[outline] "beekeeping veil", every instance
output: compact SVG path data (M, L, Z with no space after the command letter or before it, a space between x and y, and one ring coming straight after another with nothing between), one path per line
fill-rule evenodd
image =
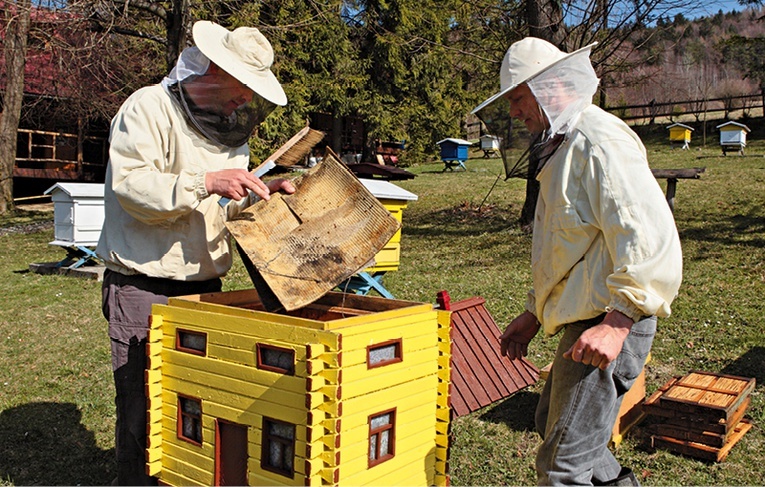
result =
M205 137L219 144L231 147L238 147L246 143L254 130L273 110L278 105L286 105L287 101L285 93L270 68L273 62L273 51L269 42L257 28L241 27L232 31L208 21L199 21L194 24L192 33L196 46L185 49L170 74L161 83L178 101L191 124ZM194 101L187 88L192 83L205 83L213 78L207 74L211 61L255 93L252 100L239 106L230 113L203 107ZM216 90L214 82L205 85L205 90Z
M505 168L506 178L516 177L527 178L528 151L517 160L510 160L508 152L512 134L512 125L509 103L505 95L524 82L528 85L550 125L547 131L539 135L530 150L549 141L559 134L564 134L581 111L591 103L599 82L589 58L593 44L570 53L564 53L552 44L541 39L528 37L511 45L503 60L500 73L500 91L489 98L472 111L481 119L490 134L500 138L500 150Z

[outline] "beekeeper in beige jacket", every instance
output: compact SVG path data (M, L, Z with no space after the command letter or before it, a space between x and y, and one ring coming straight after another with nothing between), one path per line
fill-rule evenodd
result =
M228 212L217 202L223 197L233 200L228 211L247 205L256 197L267 199L272 191L295 192L291 182L279 178L266 184L248 171L249 157L248 141L253 131L276 106L287 104L285 93L272 72L273 52L271 45L258 29L243 27L230 31L214 23L201 21L192 26L195 46L184 50L172 72L159 84L143 88L128 97L111 123L109 162L105 182L105 221L96 251L106 267L103 284L103 311L109 325L116 394L117 419L116 434L117 480L118 485L147 485L155 482L145 474L146 399L144 389L145 347L151 304L167 302L167 297L221 290L221 277L230 269L232 262L230 238L224 223Z
M657 318L667 317L681 281L682 261L680 242L671 211L649 167L642 141L625 123L591 103L599 82L589 58L592 45L567 54L545 40L527 37L508 48L500 73L501 90L474 110L489 126L511 116L521 121L537 139L531 151L539 162L535 176L540 186L533 227L532 260L533 287L527 297L525 311L511 321L500 338L500 352L512 359L527 354L528 344L541 328L548 337L560 333L560 343L536 411L536 427L543 440L535 459L539 485L638 485L638 479L629 468L621 466L607 448L622 399L642 370L657 330Z

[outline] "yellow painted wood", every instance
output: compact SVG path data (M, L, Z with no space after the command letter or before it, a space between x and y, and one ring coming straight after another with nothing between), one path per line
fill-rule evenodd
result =
M299 425L305 422L306 415L304 410L284 406L282 407L276 404L265 401L256 401L245 399L241 401L235 401L236 395L229 394L218 391L213 391L208 398L203 398L203 407L207 404L211 406L216 402L230 404L235 408L246 410L251 414L256 415L270 417L283 421ZM260 428L259 423L253 426Z
M435 463L432 441L424 441L413 436L396 442L397 452L393 458L368 469L368 459L367 455L344 460L340 470L341 474L340 485L401 485L404 480L421 472L424 477L421 485L425 485L427 465L426 461L430 461L431 466ZM399 453L399 449L406 454Z
M162 307L178 310L183 309L206 315L222 314L228 317L259 321L269 324L296 326L303 328L320 330L324 329L324 322L312 320L258 310L232 306L213 302L204 302L198 301L198 297L169 298L168 305L153 305L153 314L166 314L167 310ZM218 293L213 299L227 300L229 293ZM258 294L253 290L249 290L249 297L254 298Z
M184 483L179 485L199 485L206 486L213 485L214 469L206 465L203 467L167 456L163 464L163 471L173 472L178 477L184 479Z
M419 363L413 363L409 367L401 368L393 368L392 366L383 373L374 375L374 380L362 381L358 380L353 382L344 377L343 390L343 397L346 401L353 398L371 393L376 391L399 386L403 382L410 384L420 378L432 378L433 382L430 386L436 388L437 377L433 362L422 361ZM413 355L412 360L428 355L424 353L416 356ZM431 353L435 362L435 353Z
M396 435L398 439L414 435L425 435L436 445L436 421L434 417L434 408L432 404L425 404L411 410L397 409L396 426ZM341 436L341 448L344 455L367 455L369 439L369 426L368 419L362 422L354 422L343 429ZM374 415L374 410L369 413Z
M243 411L224 405L209 401L206 401L203 405L203 414L210 417L224 420L249 427L248 436L251 442L260 444L261 433L260 426L262 425L263 415L253 413L249 411ZM167 401L163 410L163 415L167 421L172 421L172 432L176 431L175 425L177 414L177 409L174 402ZM296 442L299 444L305 444L307 437L305 425L297 424L296 431ZM281 415L279 410L271 410L266 416L270 418L285 421Z
M278 411L282 420L296 424L304 424L306 417L303 398L298 401L283 401L287 394L273 394L266 392L258 398L243 395L236 393L208 387L201 384L192 383L187 381L169 377L165 377L163 384L165 388L188 396L200 398L204 401L209 401L229 405L234 408L245 410L258 414L269 416L269 412Z
M193 382L207 381L202 383L214 388L236 391L251 397L260 397L263 393L261 389L266 388L279 390L296 394L304 394L306 389L305 379L260 369L250 366L218 360L212 360L208 358L169 349L165 354L166 362L162 375L187 379Z
M346 342L344 339L343 366L347 368L356 365L367 367L367 347L379 345L392 340L401 340L403 357L407 360L410 353L428 349L437 350L438 341L433 332L434 327L425 325L420 329L415 329L411 324L404 327L391 328L385 332L371 333L363 336L351 337Z
M171 485L184 486L188 486L199 485L189 479L170 470L165 467L160 474L155 476L164 484Z
M293 343L321 343L337 348L337 335L322 331L326 323L272 313L247 310L247 313L243 316L233 308L218 306L214 312L207 312L202 309L186 309L177 307L154 305L153 309L157 313L161 312L165 321L173 323L177 326L192 325L201 331L210 330L219 330L247 337L259 337ZM216 306L208 303L195 303L190 303L203 308L210 308Z
M348 397L363 393L358 391L368 391L370 386L384 387L405 381L413 380L426 375L436 375L438 371L437 363L438 359L438 350L434 347L416 350L404 351L403 361L369 369L366 362L343 368L343 382L347 385L344 389L344 397Z
M253 471L253 469L249 469L248 474L248 484L252 486L273 486L277 485L300 486L304 485L304 475L296 475L291 479L285 476L281 476L275 473L261 470L258 463L257 471Z
M677 142L683 142L691 140L691 132L689 129L682 127L673 127L669 129L670 137L670 141Z
M160 461L147 461L146 466L148 475L154 477L158 477L162 472L162 465Z
M364 269L367 272L381 272L394 271L398 270L400 262L400 255L401 227L396 232L386 244L375 256L375 265ZM379 200L397 221L401 224L403 216L403 211L407 206L406 200L379 199Z
M343 342L343 348L356 348L355 344L350 346L346 341L357 335L382 332L398 326L414 325L418 323L422 326L427 326L432 323L436 316L432 306L428 304L422 304L404 308L390 310L372 314L345 318L328 323L328 330L342 330Z

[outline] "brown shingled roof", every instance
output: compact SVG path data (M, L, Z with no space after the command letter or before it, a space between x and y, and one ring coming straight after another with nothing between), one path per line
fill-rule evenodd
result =
M539 369L525 358L513 360L500 356L498 340L500 330L485 306L486 300L480 296L453 303L449 302L448 292L440 291L438 298L439 308L451 311L452 335L452 364L450 402L453 413L455 417L467 414L505 398L535 383L539 377Z

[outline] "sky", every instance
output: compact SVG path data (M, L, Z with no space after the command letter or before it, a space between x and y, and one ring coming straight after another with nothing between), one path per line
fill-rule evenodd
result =
M699 2L698 8L694 8L694 14L690 14L684 15L688 18L694 19L692 18L707 16L716 14L720 9L724 12L729 12L734 10L740 12L744 11L747 7L739 4L737 0L707 0Z

